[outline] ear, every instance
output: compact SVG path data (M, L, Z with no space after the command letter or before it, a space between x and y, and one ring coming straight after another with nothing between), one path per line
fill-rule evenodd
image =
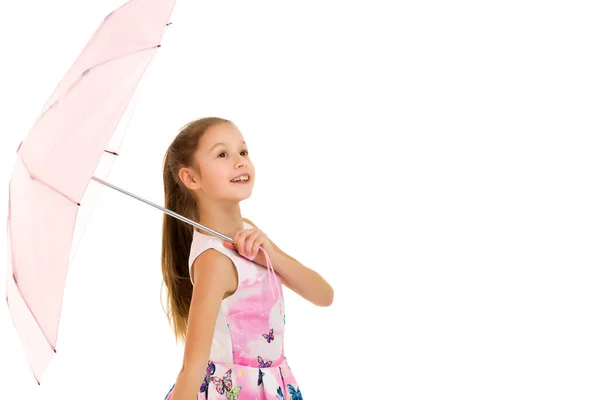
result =
M196 190L200 188L199 177L195 171L191 168L185 167L181 167L178 174L179 178L183 182L185 186L191 190Z

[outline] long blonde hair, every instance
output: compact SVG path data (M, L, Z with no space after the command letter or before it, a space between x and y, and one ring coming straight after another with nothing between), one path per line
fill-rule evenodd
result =
M188 263L194 227L171 216L165 214L163 217L161 266L164 283L167 289L167 308L166 313L175 335L176 342L185 341L189 311L193 289L190 278ZM211 126L221 123L231 123L231 121L216 117L208 117L192 121L182 128L169 147L164 157L163 176L165 203L164 207L191 220L198 222L198 205L190 190L181 181L178 174L181 167L189 167L193 165L193 160L200 138Z

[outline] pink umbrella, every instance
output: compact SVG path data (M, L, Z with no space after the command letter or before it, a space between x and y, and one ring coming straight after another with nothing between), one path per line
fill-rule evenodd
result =
M9 187L8 233L9 241L9 259L6 298L14 324L21 339L29 364L38 383L56 351L57 335L65 281L79 208L91 179L104 183L98 176L105 177L118 153L120 141L114 134L118 124L147 67L156 54L176 0L131 0L106 17L70 69L61 81L26 138L20 145Z

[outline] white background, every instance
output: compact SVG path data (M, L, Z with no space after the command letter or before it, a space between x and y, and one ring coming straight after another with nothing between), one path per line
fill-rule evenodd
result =
M305 399L598 399L600 395L599 253L600 227L599 153L600 67L600 14L591 1L419 2L353 2L179 1L161 48L144 79L133 117L109 181L162 205L161 157L180 127L189 120L213 114L234 120L245 137L258 172L253 196L242 203L243 214L258 224L278 246L321 274L334 285L336 296L331 308L317 308L287 290L287 354ZM39 387L32 376L4 301L0 307L0 399L163 399L176 377L182 361L182 346L176 346L161 305L160 242L162 212L105 188L69 271L56 354ZM105 16L122 1L2 1L0 84L0 209L6 214L9 179L17 146L64 74Z

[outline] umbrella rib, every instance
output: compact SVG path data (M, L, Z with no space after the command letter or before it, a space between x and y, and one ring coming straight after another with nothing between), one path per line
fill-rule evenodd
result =
M15 276L13 272L12 277L19 295L25 304L36 324L42 333L42 334L46 340L51 349L56 353L56 349L52 344L49 339L46 335L44 330L41 326L39 322L28 303L21 290L18 284ZM10 304L7 305L10 307ZM8 301L8 296L7 299Z
M127 57L136 53L161 47L161 44L159 44L136 50L115 57L101 62L90 67L83 71L78 77L61 96L50 105L40 116L37 120L36 125L44 116L44 115L57 105L62 99L67 96L72 89L93 69L110 62L118 60L122 58Z
M88 68L83 72L82 72L81 76L84 76L88 74L90 70L107 63L123 58L142 51L150 50L155 48L159 48L162 46L159 44L135 50L115 57L101 62Z
M68 200L80 206L81 204L55 188L39 179L33 175L25 162L22 157L20 153L19 152L19 157L24 166L28 173L31 179L38 182L53 191L64 197Z

